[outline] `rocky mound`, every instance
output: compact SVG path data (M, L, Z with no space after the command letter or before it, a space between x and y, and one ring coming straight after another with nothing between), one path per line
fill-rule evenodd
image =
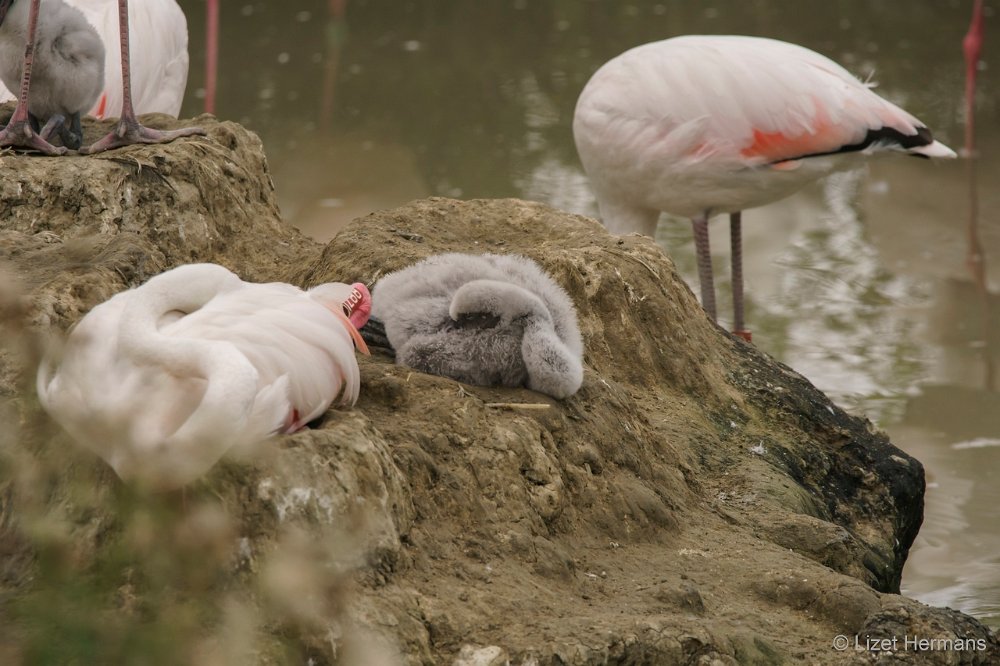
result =
M50 158L2 156L0 259L8 277L1 294L5 349L0 356L0 407L3 411L0 521L0 661L118 663L141 657L149 663L549 664L997 663L1000 643L987 628L960 613L925 606L897 595L902 567L922 516L923 469L865 421L848 416L797 374L711 324L662 251L646 237L612 238L594 221L523 201L425 200L357 220L322 247L280 222L259 141L239 126L200 117L210 136L90 157ZM355 409L329 412L316 427L269 443L252 461L225 461L203 480L178 495L143 496L122 485L102 463L82 453L40 413L32 392L32 368L46 334L64 329L98 302L167 268L188 261L220 262L250 281L282 280L307 285L329 280L366 281L445 251L516 252L535 259L567 290L578 308L586 349L584 387L565 402L525 390L477 388L399 367L381 355L362 360L362 396Z

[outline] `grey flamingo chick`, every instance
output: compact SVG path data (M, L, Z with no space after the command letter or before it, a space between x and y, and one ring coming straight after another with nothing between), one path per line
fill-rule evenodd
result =
M58 130L64 146L77 150L82 144L81 114L93 106L102 90L104 83L105 49L95 29L78 9L60 0L46 0L44 20L34 33L32 41L34 57L31 94L27 109L27 116L31 129L47 143ZM27 0L0 0L0 79L10 89L17 90L22 79L25 50L29 37L35 3ZM39 126L42 121L48 121L43 129Z
M170 142L179 137L204 135L205 131L197 126L172 130L157 130L143 126L136 117L131 93L131 70L130 61L128 0L118 0L119 10L119 21L123 92L122 110L119 122L110 133L90 146L80 151L87 155L137 143L153 144Z
M0 146L13 146L34 149L48 155L60 155L66 152L65 148L53 146L33 129L29 115L29 93L36 52L40 44L36 43L40 0L0 0L0 24L4 21L12 5L17 6L30 1L27 24L27 42L24 48L23 73L21 77L17 107L6 128L0 132ZM121 117L114 130L88 148L82 148L81 153L94 153L136 143L162 143L171 141L179 137L205 134L204 130L198 127L164 131L147 128L138 122L132 102L129 53L128 0L118 0L123 92ZM42 23L51 22L55 31L60 27L48 11Z
M565 291L533 261L518 255L472 255L451 253L433 256L381 279L374 287L372 315L384 324L386 337L396 354L397 363L425 372L449 377L469 384L514 387L521 386L562 399L578 391L583 379L583 346L574 306Z

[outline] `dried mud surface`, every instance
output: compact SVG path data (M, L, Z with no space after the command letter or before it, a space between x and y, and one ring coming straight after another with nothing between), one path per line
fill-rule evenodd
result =
M136 534L120 503L129 493L101 463L81 454L40 413L31 392L32 365L46 334L60 332L105 298L181 262L215 261L254 281L282 280L305 285L331 280L367 282L437 252L517 252L535 259L566 288L578 309L586 349L584 385L578 394L563 402L527 390L472 387L396 366L384 355L362 358L362 394L355 409L330 411L315 428L274 440L252 461L225 461L172 507L178 558L204 558L205 542L223 553L209 580L175 588L237 597L259 619L242 637L245 663L565 664L683 664L1000 663L1000 642L987 628L961 613L926 606L897 595L902 564L922 521L923 468L864 420L848 416L800 376L710 323L666 256L649 238L609 236L597 222L520 200L424 200L356 220L323 247L281 223L260 141L237 125L201 117L209 136L89 157L0 156L0 256L5 349L0 354L0 408L15 427L0 435L7 454L0 473L0 638L12 659L33 653L12 609L45 589L48 544L31 525L57 515L72 570L110 598L106 616L141 627L156 615L154 586L134 582L142 562L109 570L101 565ZM882 638L981 639L982 650L834 650L835 636ZM295 558L338 562L337 572L305 580ZM377 656L362 645L388 645ZM292 553L276 568L272 554Z

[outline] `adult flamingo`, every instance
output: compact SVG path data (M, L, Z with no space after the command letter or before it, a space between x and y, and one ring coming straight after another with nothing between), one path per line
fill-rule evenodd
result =
M79 443L104 458L120 477L157 489L177 488L199 477L230 449L254 444L274 434L293 432L324 413L335 400L345 405L355 403L361 382L353 345L368 353L357 329L366 322L372 299L363 285L329 283L304 291L290 284L248 284L226 269L214 264L191 264L172 269L93 308L72 330L59 358L47 358L39 368L37 386L42 405Z
M136 118L137 108L142 112L159 111L176 115L179 111L186 82L188 64L186 20L174 0L141 0L135 4L141 9L136 13L137 33L144 46L139 50L141 107L134 104L132 78L132 61L129 46L130 31L129 0L73 0L72 4L78 7L103 36L110 34L109 17L114 15L112 7L117 7L120 68L114 68L114 55L105 59L112 74L105 74L105 91L98 99L93 112L99 116L109 115L118 110L119 122L112 132L82 152L93 153L135 143L159 143L171 141L178 137L205 134L201 128L186 128L164 131L143 127ZM53 146L33 132L28 121L27 108L40 0L1 0L4 7L15 1L31 3L27 43L24 60L24 73L15 111L8 125L0 134L0 146L15 146L32 148L46 154L63 154L66 150ZM122 93L110 92L115 82ZM109 47L108 52L112 54L117 50Z
M603 222L612 233L638 232L653 236L660 211L692 218L703 306L714 322L716 315L708 226L710 216L729 212L731 225L734 334L751 339L744 327L740 211L773 202L834 171L850 168L867 156L897 152L923 157L955 158L954 151L934 140L925 125L907 112L885 100L833 61L806 48L776 40L741 36L683 36L636 47L609 61L594 74L578 98L573 127L578 152L595 193Z

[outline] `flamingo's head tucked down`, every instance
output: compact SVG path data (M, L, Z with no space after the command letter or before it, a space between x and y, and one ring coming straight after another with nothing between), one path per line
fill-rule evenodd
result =
M359 351L367 355L369 351L364 341L357 331L367 323L371 311L372 299L369 291L365 285L359 282L351 285L340 283L326 283L309 289L310 296L321 303L341 319Z

